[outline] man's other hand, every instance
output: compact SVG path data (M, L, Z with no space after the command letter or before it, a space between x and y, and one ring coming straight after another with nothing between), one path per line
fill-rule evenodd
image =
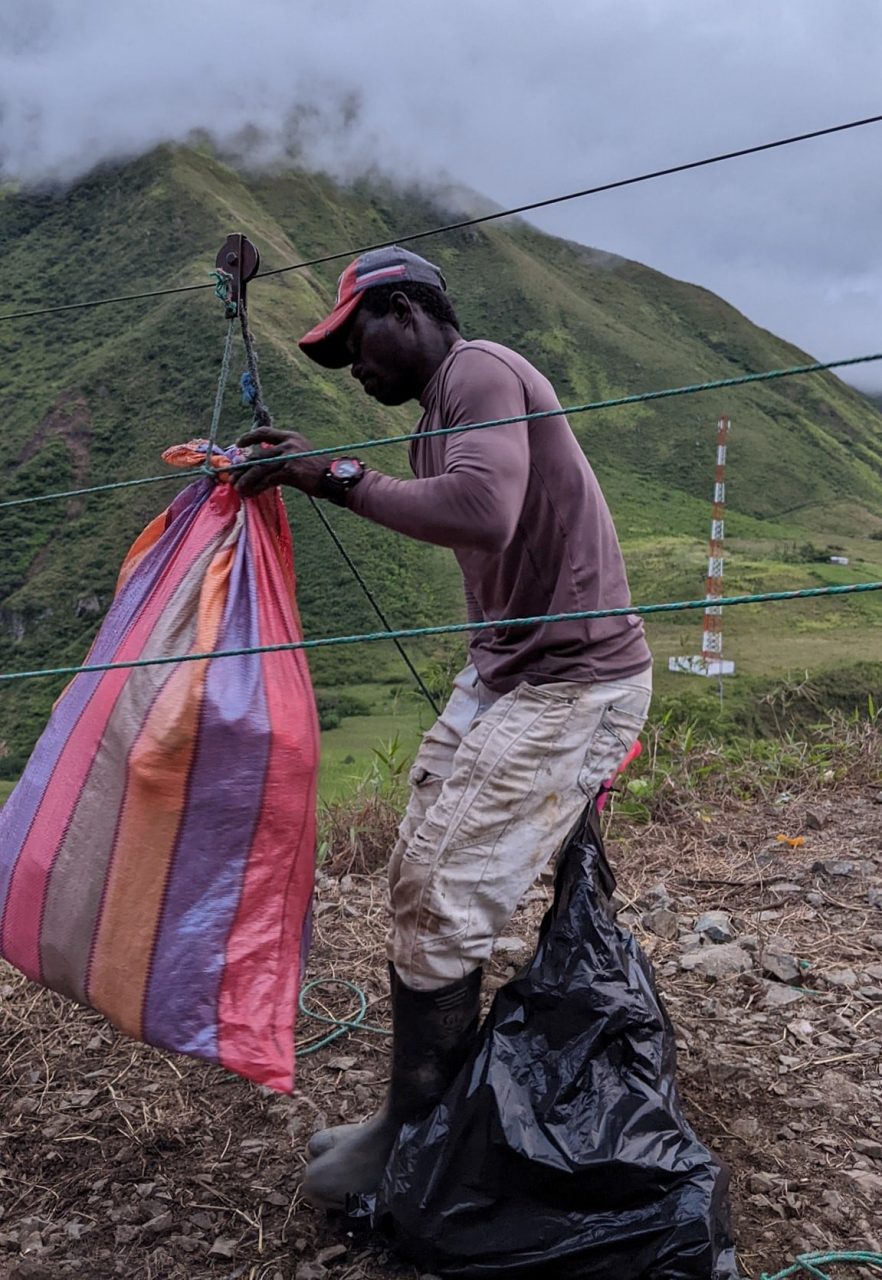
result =
M297 432L286 432L270 427L260 427L242 436L237 442L240 447L251 447L253 456L261 460L254 465L237 471L233 484L241 497L253 497L266 490L281 485L292 486L312 496L317 495L327 463L323 456L273 461L263 461L310 450L313 446L307 438Z

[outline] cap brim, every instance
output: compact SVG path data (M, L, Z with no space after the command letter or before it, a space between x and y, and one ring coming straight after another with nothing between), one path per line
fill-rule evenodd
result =
M351 357L343 340L347 323L361 302L363 294L360 293L337 305L329 315L300 339L298 345L312 360L327 368L343 368L351 363Z

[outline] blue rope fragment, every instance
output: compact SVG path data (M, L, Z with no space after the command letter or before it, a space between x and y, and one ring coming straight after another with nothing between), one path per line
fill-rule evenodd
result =
M821 1280L833 1280L830 1276L819 1268L832 1264L855 1263L875 1267L882 1269L882 1252L847 1251L843 1252L816 1253L799 1255L793 1264L773 1275L763 1272L759 1280L781 1280L804 1272Z
M319 1051L350 1031L360 1031L388 1037L392 1035L391 1031L371 1025L365 1022L368 1007L367 998L363 990L352 982L339 978L323 978L309 981L301 989L298 1002L299 1011L302 1015L335 1028L315 1042L307 1042L304 1047L297 1046L297 1055L301 1057ZM358 1002L358 1009L351 1019L340 1019L317 1012L307 1006L305 999L308 992L318 987L327 987L333 985L342 987L355 995Z

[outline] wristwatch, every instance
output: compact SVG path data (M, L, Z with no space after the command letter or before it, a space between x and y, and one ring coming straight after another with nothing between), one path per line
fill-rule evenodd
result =
M345 457L333 460L322 475L319 491L320 496L329 500L340 506L346 506L349 492L359 483L365 472L365 468L361 461L354 458Z

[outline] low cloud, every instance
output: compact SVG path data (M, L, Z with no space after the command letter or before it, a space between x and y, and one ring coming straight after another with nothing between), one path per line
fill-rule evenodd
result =
M251 0L247 6L227 0L6 0L0 43L0 177L28 184L70 183L100 162L134 156L163 141L184 141L199 130L258 164L303 163L345 179L373 170L419 184L461 183L506 206L879 111L877 53L882 44L882 10L874 0L742 0L737 6L718 0L629 0L548 0L447 0L443 7L402 0L373 5L345 0ZM712 288L759 322L825 359L882 348L881 126L862 130L572 203L533 215L538 226ZM859 385L882 388L882 368L853 374Z

